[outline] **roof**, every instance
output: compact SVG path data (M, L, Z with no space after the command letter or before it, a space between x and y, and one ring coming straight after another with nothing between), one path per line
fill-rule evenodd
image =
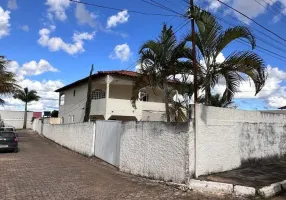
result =
M286 109L286 106L284 106L277 109L283 110L281 109Z
M108 75L115 75L128 77L132 78L136 78L136 77L141 74L133 71L121 70L114 70L112 71L98 71L98 73L92 75L92 79L94 80L94 79L102 77ZM74 86L82 84L88 81L89 77L90 76L88 76L84 78L74 82L70 84L56 90L55 92L60 92L64 90L68 89ZM173 80L169 80L170 83L179 83Z
M92 79L94 79L105 76L106 75L116 75L129 77L133 78L137 77L139 73L133 71L121 70L115 70L113 71L98 71L98 73L92 75ZM89 77L90 76L88 76L84 78L74 82L56 90L55 92L60 92L67 89L77 85L82 84L88 81Z

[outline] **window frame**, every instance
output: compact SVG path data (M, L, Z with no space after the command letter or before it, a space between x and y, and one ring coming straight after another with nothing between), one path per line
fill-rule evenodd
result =
M104 91L100 89L96 89L92 91L91 94L91 99L94 100L105 99L106 97L106 95L105 91Z

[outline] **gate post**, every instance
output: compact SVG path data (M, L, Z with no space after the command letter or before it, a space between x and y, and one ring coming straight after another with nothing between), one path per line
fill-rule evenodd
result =
M93 138L92 143L91 156L95 156L95 146L96 132L96 121L94 121L93 124Z

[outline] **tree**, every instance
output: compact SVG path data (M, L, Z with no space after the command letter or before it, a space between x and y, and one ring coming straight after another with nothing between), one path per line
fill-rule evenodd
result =
M211 95L209 101L210 101L210 105L216 107L222 107L227 108L225 107L233 108L235 107L234 102L230 101L225 100L227 99L221 98L223 97L219 94L214 94L216 95ZM200 96L198 99L198 103L204 103L205 101L205 100L204 96Z
M29 90L27 87L22 90L17 90L15 94L14 93L14 98L17 99L19 99L25 103L25 107L24 120L23 129L26 129L27 119L27 105L29 102L36 101L37 101L41 98L36 94L38 93L34 90Z
M8 95L13 94L17 89L18 91L19 87L16 83L15 74L11 72L7 71L7 69L9 66L9 61L5 59L5 57L4 56L0 56L0 95ZM3 99L1 97L0 99L0 104L2 105L5 103Z
M88 122L90 118L91 102L91 98L92 82L92 74L94 69L93 64L90 71L90 73L88 82L88 86L87 97L85 111L84 122Z
M51 117L56 118L58 118L59 111L55 110L54 109L51 113Z
M156 94L156 89L159 88L164 91L164 98L166 114L167 122L170 122L170 114L169 103L171 103L170 92L170 82L176 74L182 74L186 68L192 68L188 60L184 60L183 58L187 58L190 53L189 49L185 48L186 41L178 41L172 29L172 26L168 27L164 23L160 36L155 40L150 40L144 43L141 47L139 51L140 57L138 62L140 65L139 74L133 85L131 101L134 108L136 108L136 100L138 99L140 90L143 88L150 87L153 89L154 94Z
M241 26L237 26L223 31L222 26L218 24L214 16L209 12L202 10L198 7L194 7L194 11L193 16L194 16L198 31L196 33L196 45L198 52L198 61L202 60L206 63L204 67L198 63L199 67L199 78L202 82L201 87L205 93L205 105L211 105L211 90L219 81L224 80L226 85L226 88L222 96L223 101L230 102L239 88L240 84L246 77L251 79L254 83L256 92L255 95L260 92L264 85L267 77L265 65L263 59L258 55L252 51L235 51L225 58L224 62L218 63L217 58L228 45L232 42L239 39L244 39L250 43L253 50L256 45L255 37L247 27ZM192 42L191 34L185 40Z

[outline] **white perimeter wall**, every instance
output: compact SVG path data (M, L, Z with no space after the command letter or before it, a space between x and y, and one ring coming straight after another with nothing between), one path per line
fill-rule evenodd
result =
M42 121L38 119L34 119L32 126L32 129L40 134L41 134Z
M1 110L0 113L1 118L4 122L4 126L12 126L16 128L17 129L21 129L23 128L24 120L24 111L9 111ZM26 125L28 129L33 127L31 121L33 116L33 112L28 112L27 115L27 123Z
M75 124L54 125L50 124L44 124L43 131L43 135L53 141L59 144L76 152L80 153L84 155L91 156L93 155L93 129L94 123L77 123Z
M123 122L123 132L121 136L120 151L120 170L129 173L146 177L168 181L173 181L179 183L185 182L189 173L189 139L193 133L189 131L189 123L184 123L176 124L174 123L168 124L164 122ZM191 126L190 130L192 130Z
M219 172L233 169L239 167L245 161L252 159L267 158L273 156L279 156L286 153L286 115L254 111L246 111L233 109L199 106L198 113L197 151L197 175L207 174L215 172Z

